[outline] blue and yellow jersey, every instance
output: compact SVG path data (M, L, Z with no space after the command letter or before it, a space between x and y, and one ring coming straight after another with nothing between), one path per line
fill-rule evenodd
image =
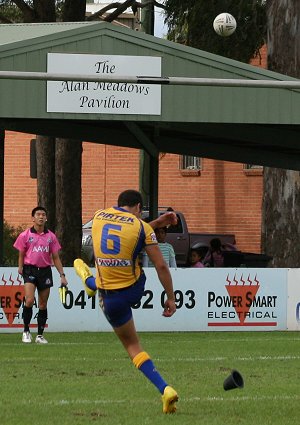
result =
M141 269L138 263L138 255L146 245L158 244L156 238L154 231L150 225L139 219L124 209L119 207L113 207L103 210L97 211L93 219L92 232L92 237L97 271L96 284L98 288L111 290L126 287L132 285L140 277Z

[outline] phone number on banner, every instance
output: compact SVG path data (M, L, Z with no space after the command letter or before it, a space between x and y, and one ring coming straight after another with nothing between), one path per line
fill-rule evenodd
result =
M70 290L66 290L66 299L64 304L64 308L68 310L77 307L83 309L88 308L95 309L97 304L96 299L97 296L91 297L90 300L84 290L81 290L78 294L74 293ZM196 305L196 299L195 292L192 290L180 291L182 290L174 290L176 308L179 309L184 308L189 309L193 309ZM153 291L149 290L145 290L141 301L132 307L134 309L154 309L154 295ZM160 295L160 304L163 309L166 299L166 292L162 291Z

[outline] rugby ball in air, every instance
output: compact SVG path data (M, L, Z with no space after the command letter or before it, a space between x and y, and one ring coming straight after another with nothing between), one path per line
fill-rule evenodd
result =
M218 35L223 37L227 37L231 35L235 32L237 24L235 19L231 14L227 13L221 13L215 18L213 23L213 27L215 31Z

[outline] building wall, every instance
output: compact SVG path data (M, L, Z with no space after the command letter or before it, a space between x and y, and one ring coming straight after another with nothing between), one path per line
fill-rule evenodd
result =
M244 250L259 252L260 248L260 239L262 184L261 170L249 170L245 171L242 164L202 159L202 169L200 175L182 175L179 166L179 155L165 154L160 160L159 199L159 206L171 206L185 214L191 232L208 232L235 233L238 247ZM115 204L119 192L127 188L139 189L139 150L88 143L83 143L82 194L83 216L83 222L87 221L92 217L95 210ZM5 140L5 190L4 213L5 220L14 225L24 224L28 226L31 222L30 212L37 203L36 189L37 185L36 180L30 178L29 157L30 140L34 135L11 132L7 132Z
M257 66L262 68L267 69L267 45L264 45L250 62L251 65Z
M30 153L30 140L35 136L22 133L12 132L6 132L5 137L4 156L5 154L4 167L4 218L10 225L15 225L30 224L30 219L31 211L37 203L37 181L30 178L30 163L29 159Z
M179 166L179 156L174 154L163 154L160 159L159 196L159 206L170 206L185 213L190 232L235 233L237 245L243 251L260 252L261 228L262 179L262 170L245 170L243 164L212 160L203 158L200 174L192 172L182 173ZM83 142L82 191L83 222L88 221L97 209L116 204L116 200L120 191L130 188L139 189L139 150ZM37 181L30 178L30 141L34 135L6 131L5 144L5 180L4 219L12 225L29 225L31 221L30 212L37 203ZM266 48L264 47L253 61L253 65L266 67Z
M161 160L160 167L159 199L162 206L171 206L175 209L181 211L186 215L190 232L235 233L238 247L243 250L259 252L260 248L261 209L262 195L262 170L244 170L243 164L211 160L203 158L201 175L182 176L179 169L179 156L168 154Z

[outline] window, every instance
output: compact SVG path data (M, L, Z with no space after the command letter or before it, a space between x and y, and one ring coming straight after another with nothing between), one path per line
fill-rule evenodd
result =
M179 215L177 213L177 224L175 225L170 225L168 228L167 233L183 233L183 228L181 219Z
M249 164L244 164L244 169L247 170L260 169L264 168L263 167L259 165Z
M191 176L199 176L201 172L201 158L199 157L192 156L186 155L182 155L181 157L180 155L180 160L179 167L181 175L184 176L190 177Z
M243 166L243 170L245 174L245 175L250 176L262 176L263 174L263 166L252 164L244 164Z
M180 160L180 169L183 170L200 170L201 168L201 158L193 156L183 155Z

